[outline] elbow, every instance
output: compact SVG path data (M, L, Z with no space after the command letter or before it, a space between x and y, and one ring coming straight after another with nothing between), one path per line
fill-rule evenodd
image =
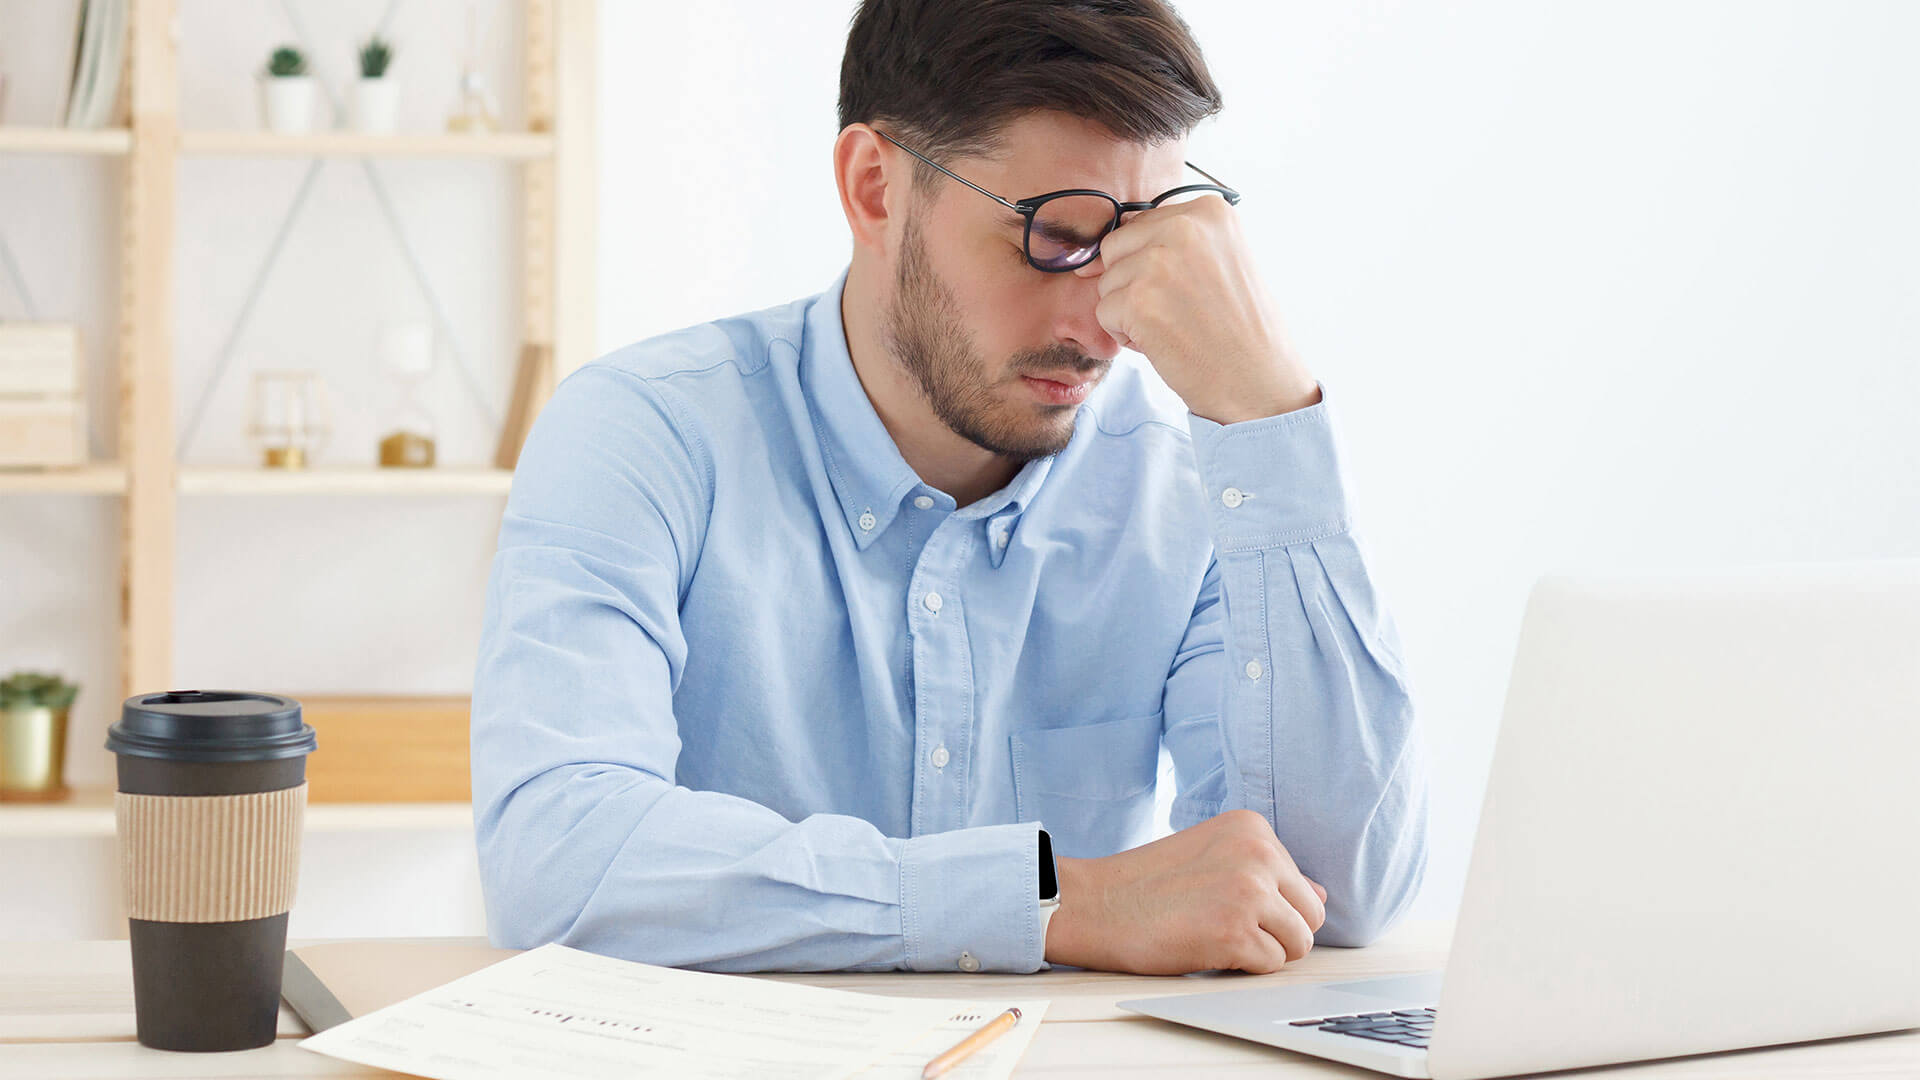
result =
M489 830L476 830L478 866L489 943L496 947L526 950L563 939L579 911L532 868L522 853L528 846L540 843L537 828L530 827L526 821L498 822Z
M503 796L476 805L475 826L476 851L488 938L496 948L529 949L566 939L591 894L593 882L576 881L582 867L561 857L568 847L563 819L550 798L542 797L541 778L535 778Z
M645 842L647 814L672 787L657 777L637 770L575 764L545 770L517 784L475 785L475 834L477 859L489 940L498 947L528 949L555 942L588 949L595 919L588 912L607 905L606 883L629 846Z
M1397 869L1378 876L1370 886L1356 889L1347 897L1329 896L1326 908L1326 920L1314 937L1315 943L1339 947L1364 947L1377 941L1399 921L1411 907L1424 881L1427 862L1427 848L1424 828L1415 829Z
M1424 863L1404 883L1391 890L1381 890L1356 902L1328 904L1326 921L1314 936L1315 943L1338 947L1364 947L1378 940L1400 920L1411 906L1423 877Z

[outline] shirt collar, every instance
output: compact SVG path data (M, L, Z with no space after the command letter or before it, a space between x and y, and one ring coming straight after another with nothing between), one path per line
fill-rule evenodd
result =
M872 405L852 365L840 309L848 269L842 270L832 287L814 299L806 314L799 376L820 441L829 478L857 547L862 550L890 524L906 494L921 482L901 455Z
M843 269L830 289L814 298L806 314L798 376L821 444L826 471L857 548L863 550L890 526L907 496L917 488L950 506L952 498L926 487L902 455L877 414L852 364L841 314L847 269ZM1021 512L1030 504L1051 466L1052 456L1029 461L1004 488L956 512L966 517L989 518L987 545L993 565L999 566Z

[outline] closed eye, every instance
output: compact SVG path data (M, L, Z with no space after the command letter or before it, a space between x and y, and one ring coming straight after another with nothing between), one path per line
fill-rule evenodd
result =
M1070 248L1084 248L1091 247L1104 237L1107 230L1103 228L1092 234L1085 234L1068 226L1064 222L1036 220L1033 231L1035 235L1062 246Z

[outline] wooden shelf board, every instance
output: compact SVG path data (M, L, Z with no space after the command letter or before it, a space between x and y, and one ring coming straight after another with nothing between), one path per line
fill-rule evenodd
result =
M325 131L299 135L283 135L270 132L237 130L233 131L182 131L178 148L183 155L248 157L256 156L347 157L460 157L528 160L552 157L555 142L550 134L521 132L481 134L439 133L377 135L346 131Z
M0 125L0 152L62 154L126 155L131 149L131 133L126 129L77 129Z
M109 787L80 787L65 801L54 803L0 802L0 837L112 837L115 832L114 791ZM472 828L471 803L308 803L302 824L305 832L336 832Z
M375 466L319 466L289 471L246 466L230 467L180 467L176 486L183 495L269 495L338 494L397 495L463 494L506 495L513 479L511 470L477 466L438 466L426 468L383 468Z
M34 468L0 467L0 493L50 493L115 495L124 493L128 487L125 469L114 462L70 467L52 467Z

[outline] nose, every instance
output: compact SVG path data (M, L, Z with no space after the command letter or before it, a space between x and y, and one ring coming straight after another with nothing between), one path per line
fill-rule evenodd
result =
M1100 299L1097 280L1104 267L1097 258L1088 268L1078 272L1047 275L1055 280L1054 336L1056 341L1074 346L1086 355L1104 362L1111 362L1121 349L1117 338L1108 333L1098 320L1095 313Z

